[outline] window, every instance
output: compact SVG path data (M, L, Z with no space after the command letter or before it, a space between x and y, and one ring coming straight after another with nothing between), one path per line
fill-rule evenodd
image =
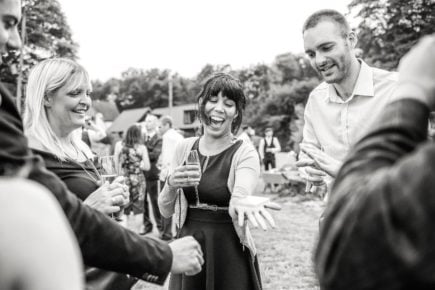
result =
M185 125L189 124L193 124L196 118L197 111L195 110L185 110L183 113L183 122Z

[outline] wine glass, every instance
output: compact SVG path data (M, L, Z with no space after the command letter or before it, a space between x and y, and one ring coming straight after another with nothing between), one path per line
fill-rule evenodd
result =
M99 169L103 184L107 181L107 182L112 183L116 178L119 175L120 171L118 166L113 155L109 155L111 156L102 156L98 158ZM121 210L118 212L113 214L112 217L113 217L118 221L122 221L123 212L123 208L124 207L120 206Z
M102 182L105 183L107 180L110 184L119 174L119 172L118 167L115 161L115 157L113 155L109 156L102 156L98 158L98 162L100 169L100 174L102 178Z
M197 150L191 150L188 156L186 161L186 165L197 165L199 169L199 176L201 176L201 169L199 157L198 152ZM198 189L198 186L196 185L194 186L195 190L196 200L196 205L199 206L200 204Z

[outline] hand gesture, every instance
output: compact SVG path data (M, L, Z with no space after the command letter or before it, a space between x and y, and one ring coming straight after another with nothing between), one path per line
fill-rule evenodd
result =
M242 227L245 225L245 220L249 220L254 227L261 226L263 230L267 230L266 220L272 228L276 228L274 220L270 213L265 209L268 208L275 210L279 210L282 208L277 204L270 201L265 197L262 202L258 197L252 196L246 196L244 197L232 197L230 202L229 209L229 213L232 218L236 218L237 216L239 226Z
M110 184L107 182L95 191L84 200L84 204L96 209L106 214L111 214L120 211L122 206L126 205L129 201L129 193L127 185L122 184L123 180L122 176L118 177Z
M175 240L169 244L170 249L171 248L173 256L171 271L172 274L179 274L183 273L187 275L194 275L200 272L204 263L203 255L201 247L197 241L191 236L188 236L183 238Z
M341 162L333 158L318 148L310 144L301 144L300 147L302 151L309 157L311 158L311 160L307 159L308 160L302 160L297 162L297 167L302 167L307 166L314 167L323 171L335 178L341 166Z

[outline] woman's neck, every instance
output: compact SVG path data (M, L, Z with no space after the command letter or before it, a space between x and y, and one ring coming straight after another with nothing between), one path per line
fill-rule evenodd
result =
M202 154L207 155L214 155L219 153L228 148L233 142L234 138L232 133L228 133L228 134L216 138L207 134L204 134L201 138L199 142L199 149Z

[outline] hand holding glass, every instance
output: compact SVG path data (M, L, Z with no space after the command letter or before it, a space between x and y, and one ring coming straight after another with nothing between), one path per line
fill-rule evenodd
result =
M198 152L197 150L192 150L189 154L187 159L186 161L186 165L197 165L199 169L198 175L199 173L199 178L201 178L201 167ZM196 204L197 206L200 205L199 195L198 190L198 186L196 185L194 186L195 190L196 200Z
M118 176L120 172L120 171L115 161L115 157L113 155L111 156L102 156L98 158L98 161L103 184L107 181L107 182L112 183ZM120 221L122 220L123 210L123 206L120 206L121 210L119 212L112 214L115 219L115 220Z

